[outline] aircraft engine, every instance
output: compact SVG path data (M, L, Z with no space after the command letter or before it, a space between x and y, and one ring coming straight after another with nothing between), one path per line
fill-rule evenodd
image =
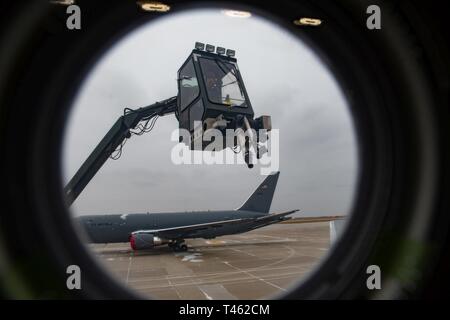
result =
M143 233L135 232L137 233L132 233L130 237L130 244L132 249L135 250L151 249L155 246L161 245L169 242L165 240L155 236L153 234Z

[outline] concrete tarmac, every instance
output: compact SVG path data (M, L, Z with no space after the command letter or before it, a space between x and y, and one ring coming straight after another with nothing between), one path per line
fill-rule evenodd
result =
M264 299L285 292L307 275L327 252L329 248L329 222L316 222L314 223L282 223L269 226L246 233L221 237L211 240L197 239L185 240L190 249L186 252L173 252L167 245L144 251L132 251L129 243L111 244L93 244L89 245L102 264L118 279L144 297L159 299L193 299L197 300L210 299Z

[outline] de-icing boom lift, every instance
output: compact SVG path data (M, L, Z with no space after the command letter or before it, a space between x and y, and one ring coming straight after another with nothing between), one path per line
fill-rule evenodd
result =
M268 139L266 132L264 137L260 135L260 129L271 130L271 116L262 116L255 119L253 109L246 91L237 63L234 50L196 42L194 49L178 71L178 95L143 108L133 109L125 108L124 113L118 119L85 161L64 189L68 206L72 204L109 157L119 158L124 142L134 134L140 135L152 129L158 117L174 113L179 123L179 129L189 132L190 141L185 141L180 133L180 141L188 145L191 150L204 150L207 145L203 139L204 133L209 129L216 129L221 131L224 138L223 146L233 148L239 147L239 151L243 153L245 161L249 168L253 167L254 157L259 158L268 150L259 143ZM229 132L231 128L235 133L230 146L226 137Z

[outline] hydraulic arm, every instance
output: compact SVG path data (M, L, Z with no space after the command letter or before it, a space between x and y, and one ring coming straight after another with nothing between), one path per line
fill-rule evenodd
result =
M124 142L124 140L131 137L132 130L137 128L139 124L144 121L147 122L156 116L161 116L174 113L177 107L176 96L171 98L158 102L149 106L133 110L126 108L124 114L118 119L85 161L73 177L65 187L64 192L66 196L66 201L69 206L73 203L86 186L116 149Z

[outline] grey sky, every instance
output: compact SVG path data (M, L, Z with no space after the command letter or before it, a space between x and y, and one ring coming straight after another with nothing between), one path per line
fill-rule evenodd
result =
M339 87L330 73L310 49L296 38L265 20L254 16L248 19L230 18L218 11L199 11L173 15L160 21L143 26L115 45L93 69L74 103L66 134L63 155L64 174L66 183L126 107L136 108L177 95L176 72L198 41L235 49L241 73L256 115L272 115L272 127L280 129L280 177L271 212L299 208L303 216L346 214L351 208L357 171L356 143L350 115ZM242 204L264 178L257 167L250 170L244 165L173 165L169 157L174 143L170 139L171 132L179 126L174 116L170 115L158 120L153 131L140 137L134 136L125 144L121 159L115 161L109 159L72 206L74 214L183 211L213 209L233 209Z

